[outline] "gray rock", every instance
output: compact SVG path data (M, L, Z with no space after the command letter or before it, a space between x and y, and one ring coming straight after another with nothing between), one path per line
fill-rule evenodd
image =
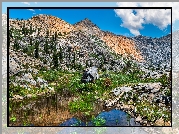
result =
M115 96L117 96L121 94L123 92L128 92L133 89L130 87L118 87L114 89L110 92L114 93Z
M10 76L14 75L20 72L21 70L20 66L19 65L14 59L15 58L11 58L10 56L9 61L10 59L9 64L9 72Z
M37 77L37 82L40 86L41 88L45 87L49 86L48 85L47 81L46 81L39 77Z
M84 72L81 80L83 83L92 82L99 78L98 69L97 68L93 66L93 67L86 69Z

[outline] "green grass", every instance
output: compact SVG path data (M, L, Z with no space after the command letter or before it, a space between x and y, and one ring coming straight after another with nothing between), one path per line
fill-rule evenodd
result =
M105 125L106 121L104 118L100 117L95 117L97 118L93 117L92 118L92 122L94 126L101 126Z

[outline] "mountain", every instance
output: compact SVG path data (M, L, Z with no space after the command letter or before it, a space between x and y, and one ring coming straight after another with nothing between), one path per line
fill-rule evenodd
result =
M45 49L45 45L46 39L42 38L46 36L46 32L49 31L52 36L56 31L59 35L55 43L57 48L63 47L64 53L68 55L67 52L68 47L72 47L74 49L79 49L77 55L82 54L84 50L88 53L88 58L82 60L79 56L80 63L84 65L88 59L92 61L90 62L95 62L99 67L100 65L99 61L90 59L100 59L99 55L103 56L101 61L105 62L106 59L109 59L111 62L108 62L109 66L116 65L111 63L117 63L115 54L122 57L137 60L134 62L140 62L144 64L149 67L149 66L166 68L170 68L171 62L171 35L159 38L154 38L142 36L138 36L130 38L131 37L127 37L120 35L116 35L108 31L103 31L95 24L87 18L76 23L72 25L59 18L49 15L38 15L26 20L9 20L10 28L14 27L18 28L22 28L24 24L29 30L30 26L37 31L33 32L34 38L32 42L35 42L35 39L39 40L40 42L41 49ZM28 46L30 38L25 37L23 42L18 40L21 46ZM45 57L49 60L49 64L52 60L52 53L50 56L41 54L41 58ZM40 32L39 37L35 38L36 35L37 37L38 33L38 28L41 28ZM113 54L111 56L104 52L108 51ZM51 43L48 44L50 47ZM106 57L109 56L109 58ZM66 60L68 59L63 59Z
M74 24L74 26L76 29L77 30L81 30L89 34L96 35L100 37L102 36L102 32L99 27L87 18L85 18L85 19L81 21Z
M102 31L96 24L92 23L89 19L85 18L85 19L73 25L77 29L79 29L89 34L95 35L103 40L115 53L127 56L131 56L136 60L141 61L143 60L142 56L141 56L139 51L136 50L135 45L133 41L124 36L122 36L116 35L110 32L106 31Z
M143 59L139 51L136 50L135 45L131 40L124 36L118 36L109 32L100 30L100 29L96 24L92 23L89 19L85 18L85 19L72 25L59 18L53 16L45 15L38 15L31 18L32 19L24 20L10 20L10 26L14 26L17 28L23 27L24 23L29 29L31 24L34 29L41 28L43 29L40 31L40 35L45 36L47 31L50 31L50 35L52 35L56 32L59 33L61 33L63 36L65 32L67 37L69 32L70 33L72 31L82 31L84 34L89 35L95 35L104 41L115 53L127 56L131 56L135 59L139 61L140 61Z

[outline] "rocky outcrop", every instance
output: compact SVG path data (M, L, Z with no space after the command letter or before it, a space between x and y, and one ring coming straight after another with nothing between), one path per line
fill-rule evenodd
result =
M145 61L144 65L156 68L164 69L169 70L171 69L171 34L168 35L160 38L153 38L140 35L135 37L131 38L134 42L136 46L136 48L140 51L142 56L146 62Z
M147 103L151 105L155 105L155 107L163 107L164 112L172 110L171 109L171 95L165 95L165 92L169 90L159 82L156 83L142 83L136 84L132 86L128 86L118 87L112 90L110 95L111 97L112 98L103 101L104 105L105 108L110 109L114 108L119 109L125 111L133 117L134 117L136 122L138 122L143 125L150 125L148 126L154 125L154 121L153 123L145 119L147 118L141 115L140 116L140 111L143 110L145 111L146 109L145 105L147 104ZM156 125L160 125L161 126L165 125L166 126L170 126L166 124L160 124L160 120L162 119L157 119L155 122ZM138 108L136 107L140 107L140 109ZM146 107L149 108L149 106ZM161 109L160 112L162 112ZM141 107L139 106L142 105Z
M99 27L95 24L91 22L88 18L85 18L85 19L81 21L74 24L74 26L77 31L82 31L87 33L85 34L97 35L95 36L102 37L103 35L103 34Z

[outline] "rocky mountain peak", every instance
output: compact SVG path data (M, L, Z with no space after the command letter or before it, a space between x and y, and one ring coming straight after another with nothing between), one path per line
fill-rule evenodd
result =
M76 26L79 25L85 27L94 27L99 28L95 25L97 24L95 24L90 20L87 18L85 18L85 19L81 21L76 23L77 24L73 24Z

